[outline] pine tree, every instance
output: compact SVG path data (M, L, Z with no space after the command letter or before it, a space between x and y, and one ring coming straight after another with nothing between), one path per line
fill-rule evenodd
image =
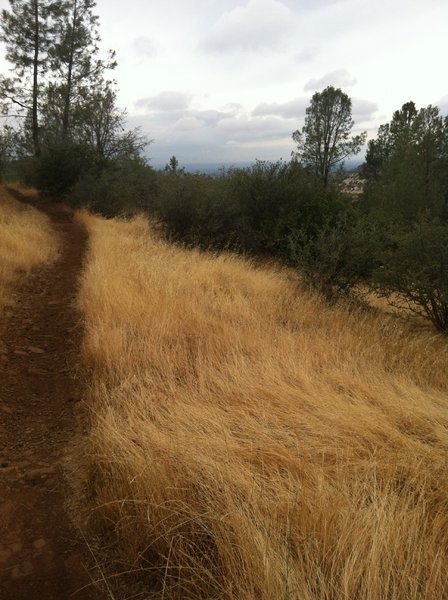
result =
M60 13L60 2L53 2L49 0L10 0L10 10L2 10L1 17L1 29L0 40L6 44L6 58L12 65L12 77L0 79L0 97L6 110L12 105L18 107L20 114L24 114L29 118L34 155L40 154L39 106L40 94L44 78L49 68L49 49L54 42L55 30L55 21Z
M293 155L320 178L325 186L327 186L331 171L346 158L359 152L366 138L366 133L350 137L354 122L352 118L352 103L348 95L329 85L326 89L313 95L310 105L306 110L305 124L301 131L295 131L292 136L297 145L298 149Z
M50 51L51 67L55 77L52 87L52 96L60 95L60 99L55 105L60 107L60 122L62 136L66 137L71 133L73 114L87 94L86 90L103 86L104 73L106 69L113 69L116 65L114 58L114 52L110 51L106 62L98 58L100 37L98 31L99 17L93 13L96 5L95 0L61 0L61 14L57 24L58 32L57 42Z

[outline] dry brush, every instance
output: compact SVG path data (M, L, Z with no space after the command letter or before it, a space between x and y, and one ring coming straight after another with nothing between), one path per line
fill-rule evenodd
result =
M301 289L286 271L258 268L241 258L182 250L159 240L142 217L129 222L101 219L84 214L79 217L90 231L90 245L79 302L85 317L84 361L92 372L89 391L90 427L78 466L79 523L88 539L98 538L104 546L110 576L126 573L128 584L137 580L147 589L144 598L266 600L336 600L343 599L438 600L448 596L448 405L448 350L445 339L424 330L413 333L392 316L327 306L319 297Z
M57 239L51 227L49 218L45 215L29 205L24 204L15 200L6 187L0 185L0 316L4 309L14 303L13 290L13 282L22 275L27 273L33 268L51 261L57 257ZM34 193L28 190L28 194Z

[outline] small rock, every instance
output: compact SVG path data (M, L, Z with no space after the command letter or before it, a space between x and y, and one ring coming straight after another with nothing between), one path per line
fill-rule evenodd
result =
M23 546L22 542L17 542L12 545L12 551L15 555L16 554L22 551Z
M32 375L45 375L48 373L45 370L31 367L29 368L28 369L28 373Z
M33 545L35 549L39 550L43 549L46 545L46 543L47 543L45 539L41 538L42 539L35 540L33 543Z
M21 470L25 469L29 467L29 462L27 461L20 461L15 464L15 468Z
M18 566L17 566L12 570L11 575L12 579L19 579L27 576L31 574L33 570L33 565L29 562L25 562Z
M29 346L28 348L29 352L33 353L34 354L44 354L45 352L46 351L42 349L34 346Z
M29 354L26 351L22 350L15 350L13 353L14 355L19 356L26 356Z
M37 484L44 481L51 475L55 472L53 468L38 468L40 469L35 469L28 472L24 474L24 478L27 483L33 484Z

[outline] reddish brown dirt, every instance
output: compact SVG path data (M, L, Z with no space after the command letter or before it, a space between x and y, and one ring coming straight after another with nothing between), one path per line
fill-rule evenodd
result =
M79 369L80 319L74 305L87 237L81 226L73 222L69 212L61 207L48 205L42 207L50 216L61 241L61 257L55 264L38 270L29 276L17 289L17 303L0 331L0 600L98 600L105 597L91 583L97 577L85 566L88 562L88 551L72 528L66 505L70 493L64 474L63 464L70 444L81 428L83 387Z

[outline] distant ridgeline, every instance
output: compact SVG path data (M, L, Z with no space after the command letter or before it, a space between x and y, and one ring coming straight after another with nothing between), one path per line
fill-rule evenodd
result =
M185 172L192 173L199 173L213 176L218 175L223 170L227 170L232 168L243 169L251 166L255 163L246 161L247 162L207 163L191 163L185 164L180 161L180 167L184 168ZM361 160L347 160L344 165L344 169L349 172L356 171L361 165L363 161ZM152 166L157 170L163 170L167 163L152 162Z

